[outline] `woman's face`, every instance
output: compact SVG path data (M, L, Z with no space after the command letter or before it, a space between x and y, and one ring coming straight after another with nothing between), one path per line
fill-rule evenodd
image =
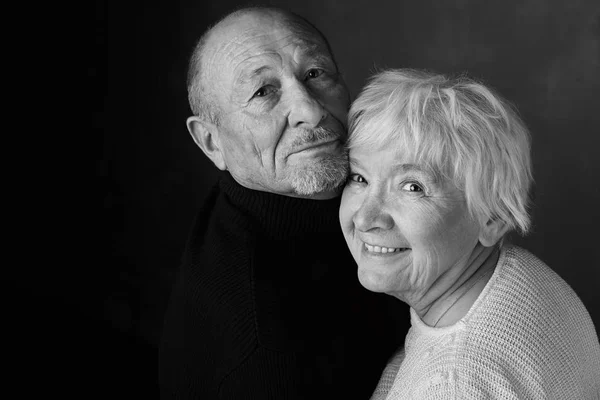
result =
M349 151L351 173L343 193L340 210L340 221L345 238L358 267L359 280L364 287L372 291L390 294L414 306L431 291L443 291L458 279L461 273L467 266L469 258L478 241L479 225L469 214L463 193L451 182L440 179L396 150L388 149L373 151L368 148L358 148Z

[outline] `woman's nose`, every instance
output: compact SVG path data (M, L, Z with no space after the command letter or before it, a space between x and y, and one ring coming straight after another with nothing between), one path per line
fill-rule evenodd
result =
M392 216L387 211L383 200L372 195L365 198L365 199L355 214L354 219L354 223L357 229L364 232L380 229L381 230L388 230L392 228L394 224Z

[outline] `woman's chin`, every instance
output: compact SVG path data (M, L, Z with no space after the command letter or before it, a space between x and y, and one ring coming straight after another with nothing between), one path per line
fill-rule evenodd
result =
M358 272L358 278L361 285L368 290L373 292L382 293L387 293L393 291L393 288L390 287L392 283L389 276L385 274L368 269L359 267Z

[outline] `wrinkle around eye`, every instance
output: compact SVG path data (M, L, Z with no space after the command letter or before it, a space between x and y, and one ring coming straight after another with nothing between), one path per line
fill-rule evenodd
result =
M305 80L314 79L316 79L326 74L326 72L323 68L313 67L308 70L305 76ZM317 75L311 77L310 74L314 72L318 74Z
M277 88L271 85L267 85L263 86L253 93L252 98L252 99L257 98L264 98L269 96L274 93L278 90Z
M416 193L420 193L425 192L424 187L420 184L416 182L407 182L402 185L402 189L406 191ZM412 191L413 187L419 189L417 190L413 190Z
M333 73L324 69L319 76L312 78L307 78L307 82L316 85L336 85L339 81L339 73Z
M361 184L367 184L367 182L365 178L361 175L356 173L350 173L347 178L347 182L348 184L352 183L360 185Z
M402 193L409 198L430 198L434 192L431 191L432 187L427 187L421 183L417 181L406 181L400 185L400 189L399 193Z

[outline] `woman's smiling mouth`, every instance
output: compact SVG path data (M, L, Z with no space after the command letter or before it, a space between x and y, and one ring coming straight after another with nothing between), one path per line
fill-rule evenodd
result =
M392 253L397 253L405 251L410 250L410 248L400 247L390 247L374 245L371 245L365 242L364 245L364 249L369 253L385 254Z

